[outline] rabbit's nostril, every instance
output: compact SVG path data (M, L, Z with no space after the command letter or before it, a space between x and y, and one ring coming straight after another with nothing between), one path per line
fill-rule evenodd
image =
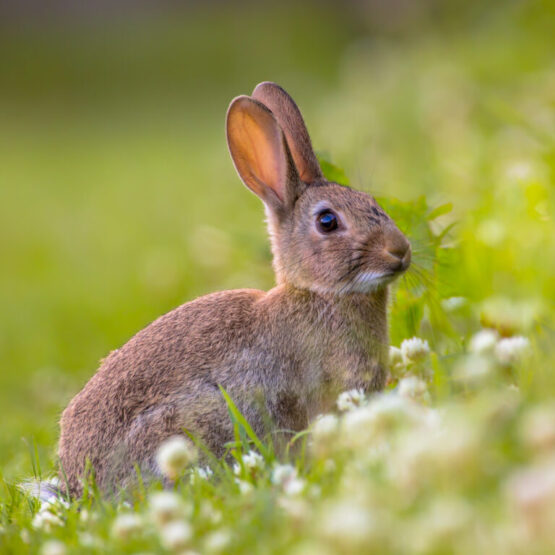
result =
M385 250L386 252L390 268L394 272L406 270L410 264L411 260L411 252L410 245L407 240L403 238L404 240L395 241L387 245Z
M393 246L389 246L387 249L388 254L389 254L401 260L404 258L409 248L408 245L395 245Z

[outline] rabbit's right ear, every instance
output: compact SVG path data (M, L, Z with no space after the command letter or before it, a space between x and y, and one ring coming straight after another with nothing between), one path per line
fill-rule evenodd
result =
M236 169L243 182L271 208L280 215L287 211L294 203L304 185L299 178L283 132L271 111L261 103L247 96L239 96L232 101L228 110L226 130L229 149Z

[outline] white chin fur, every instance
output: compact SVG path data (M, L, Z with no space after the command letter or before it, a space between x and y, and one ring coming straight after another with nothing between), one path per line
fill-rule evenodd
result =
M376 272L366 271L359 274L352 280L348 288L346 288L345 292L352 293L369 293L374 291L390 282L392 278L391 274L387 274Z

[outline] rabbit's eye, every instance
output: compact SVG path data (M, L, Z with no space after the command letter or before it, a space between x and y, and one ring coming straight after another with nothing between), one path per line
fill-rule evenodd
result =
M338 225L338 218L333 212L329 210L325 210L317 216L317 226L320 232L327 233L331 232L337 229Z

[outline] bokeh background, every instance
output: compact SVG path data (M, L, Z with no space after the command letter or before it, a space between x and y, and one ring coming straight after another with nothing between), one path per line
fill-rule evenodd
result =
M501 305L522 328L549 327L555 292L553 205L555 61L553 2L537 0L467 1L233 2L112 2L14 1L0 5L0 476L11 480L32 473L32 459L53 466L60 411L97 368L99 360L156 317L179 304L214 290L239 287L271 288L273 281L261 203L241 185L228 156L224 133L224 117L229 101L238 94L248 94L259 81L274 80L286 88L300 104L318 153L344 170L352 185L385 198L416 202L424 194L430 208L452 202L453 210L434 221L434 225L450 226L455 255L432 286L439 299L463 296L480 306ZM411 331L393 319L392 337L397 343Z

